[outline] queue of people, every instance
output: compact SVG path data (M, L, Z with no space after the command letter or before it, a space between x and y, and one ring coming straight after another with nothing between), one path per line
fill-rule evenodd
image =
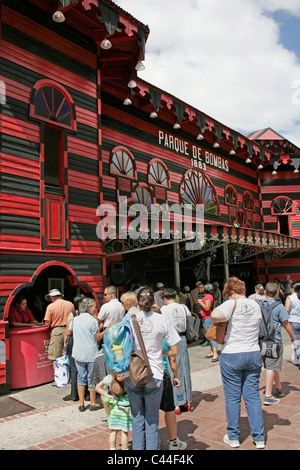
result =
M211 352L205 356L213 362L219 361L224 391L227 431L223 438L224 443L234 448L239 447L241 399L245 402L253 442L258 450L265 447L265 432L259 387L261 374L265 368L266 388L263 405L275 405L285 393L280 381L283 353L281 327L285 328L300 360L300 282L291 282L288 292L280 282L257 283L254 294L246 297L246 284L235 276L225 282L221 293L218 282L211 283L198 281L194 291L185 285L183 292L158 283L156 293L149 286L142 286L134 292L123 292L119 302L115 286L108 286L104 292L105 302L98 312L95 300L81 294L74 298L73 303L65 300L58 289L52 289L45 297L50 303L46 310L44 322L37 322L28 308L26 299L20 297L10 311L10 326L48 326L51 330L48 357L54 362L65 351L69 356L71 371L71 399L79 402L79 411L83 413L88 407L92 412L101 408L95 400L98 393L106 411L110 433L109 443L111 451L115 449L117 436L120 431L122 450L128 450L130 430L132 434L132 450L159 450L160 444L158 431L160 409L164 412L165 422L169 437L168 450L185 450L188 444L177 436L177 415L185 411L192 411L192 383L187 344L185 336L186 318L193 311L201 317L203 331L207 331L213 322L228 322L225 339L219 356L217 343L210 341ZM108 370L101 352L101 343L105 333L111 325L122 320L125 314L135 313L140 327L154 378L144 386L135 386L127 373L121 375ZM283 303L274 308L273 319L275 327L275 337L280 346L280 356L275 360L266 359L262 361L258 338L259 327L262 317L258 299L270 303L280 297ZM101 358L101 368L95 376L96 359ZM133 344L138 347L138 340L133 329ZM90 405L85 407L88 392Z

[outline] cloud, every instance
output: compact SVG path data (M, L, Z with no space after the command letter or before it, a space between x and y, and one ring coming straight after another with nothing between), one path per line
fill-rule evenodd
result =
M300 17L300 6L298 0L184 0L115 0L116 3L150 28L150 34L146 44L145 71L139 73L140 77L200 110L226 125L240 132L245 133L270 126L300 148L300 104L295 97L300 86L300 60L295 53L284 48L280 41L280 25L271 15L281 12Z

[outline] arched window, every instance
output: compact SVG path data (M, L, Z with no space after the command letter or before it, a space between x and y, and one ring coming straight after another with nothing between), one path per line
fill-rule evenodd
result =
M32 94L30 110L30 116L40 120L47 121L52 124L54 123L58 126L76 130L75 107L72 99L68 92L60 85L56 82L45 80L39 80L32 89Z
M251 228L251 225L247 219L246 215L244 211L245 210L240 209L238 212L236 220L233 223L234 226L246 228Z
M136 173L134 159L132 155L129 150L123 147L117 147L113 149L111 156L111 173L116 175L123 176L131 178L136 178Z
M243 194L243 208L248 211L254 211L254 199L250 192L249 191L245 191Z
M147 209L148 211L150 208L152 203L152 199L150 191L143 185L141 184L142 185L138 185L135 191L133 199L133 203L136 204L140 204L144 205Z
M277 229L279 233L285 235L290 236L291 232L291 226L290 215L295 214L295 207L291 199L285 196L278 196L272 201L271 208L271 215L277 216Z
M66 247L67 235L68 231L67 224L68 224L65 209L65 192L68 185L68 174L65 170L65 159L67 140L65 137L67 131L77 131L75 107L71 96L65 88L53 80L44 79L36 82L32 89L30 107L29 113L31 118L40 121L41 133L40 132L41 145L40 149L42 162L40 178L44 196L41 205L41 211L44 222L44 237L42 240L42 247L46 249L53 249L53 247Z
M237 215L238 200L237 193L235 189L232 185L228 185L225 187L224 196L224 202L228 209L228 216L229 224L232 225L236 219Z
M232 185L228 185L225 187L225 191L224 200L225 204L228 205L237 206L237 193L235 189Z
M148 229L149 211L151 210L152 200L152 195L146 184L142 183L137 185L133 194L133 197L123 202L123 204L127 204L127 207L120 204L120 213L125 214L121 216L122 225L129 227L132 220L136 219L140 219L141 227L142 230L146 230L147 227Z
M205 212L210 214L219 215L219 207L217 195L212 183L208 176L202 172L197 170L191 169L186 172L184 176L181 184L180 191L181 201L184 203L191 204L195 210L197 204L203 204Z
M160 185L168 187L170 186L169 181L169 176L166 168L164 164L158 160L154 159L150 161L148 171L148 180L149 184L153 184Z
M271 213L272 215L289 214L295 214L295 208L293 203L291 199L285 196L278 196L272 201L271 208Z

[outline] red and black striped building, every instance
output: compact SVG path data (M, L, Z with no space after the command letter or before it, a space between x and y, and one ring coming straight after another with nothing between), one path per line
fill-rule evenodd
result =
M300 278L299 199L299 149L270 128L245 136L168 93L141 79L139 71L146 64L145 49L149 28L109 0L0 0L0 333L0 394L9 390L9 341L8 312L13 299L22 292L26 294L31 308L36 315L35 295L43 302L45 294L58 283L70 301L79 290L94 296L100 307L104 286L110 282L128 290L135 284L161 282L193 286L198 275L221 281L233 273L243 278L251 291L256 280L266 281L289 274L293 279ZM158 220L155 240L148 236L133 241L127 232L133 216L120 217L120 202L125 199L126 211L138 202L148 209L165 205L177 208L189 203L187 228L195 234L195 209L199 203L204 205L204 229L199 250L186 250L187 233L176 238L176 216L171 217L169 237L164 237L162 216ZM104 229L114 235L104 242L98 237L106 205L115 208L116 219ZM125 228L126 236L119 234Z

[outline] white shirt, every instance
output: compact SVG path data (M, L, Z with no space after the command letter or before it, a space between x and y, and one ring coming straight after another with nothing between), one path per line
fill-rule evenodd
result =
M232 299L226 301L216 308L221 311L229 322L227 328L225 338L225 342L222 348L222 353L237 353L244 352L259 351L260 349L258 341L259 333L259 328L262 318L261 310L259 305L255 300L247 298L238 298L236 307L232 316L232 313L235 301Z
M143 339L151 368L155 379L162 380L164 371L162 356L163 342L164 337L169 346L172 346L180 342L181 339L174 327L167 319L165 316L156 312L147 312L139 311L136 315L138 323L140 327ZM138 342L133 328L135 344L135 348L139 348Z
M249 299L258 300L265 300L266 298L266 297L263 293L262 295L257 292L248 296Z
M300 322L300 301L298 298L297 293L291 293L293 294L289 295L289 299L291 303L291 308L289 314L289 322L293 322L298 323Z
M175 327L176 331L180 334L180 333L184 333L186 330L186 316L191 314L188 308L183 306L183 304L180 304L176 302L172 302L168 304L161 307L161 311L162 315L166 317Z
M122 320L125 314L125 310L123 306L119 300L115 298L104 304L102 306L99 311L98 315L98 319L104 322L103 327L106 328L112 320L116 320L118 322Z

